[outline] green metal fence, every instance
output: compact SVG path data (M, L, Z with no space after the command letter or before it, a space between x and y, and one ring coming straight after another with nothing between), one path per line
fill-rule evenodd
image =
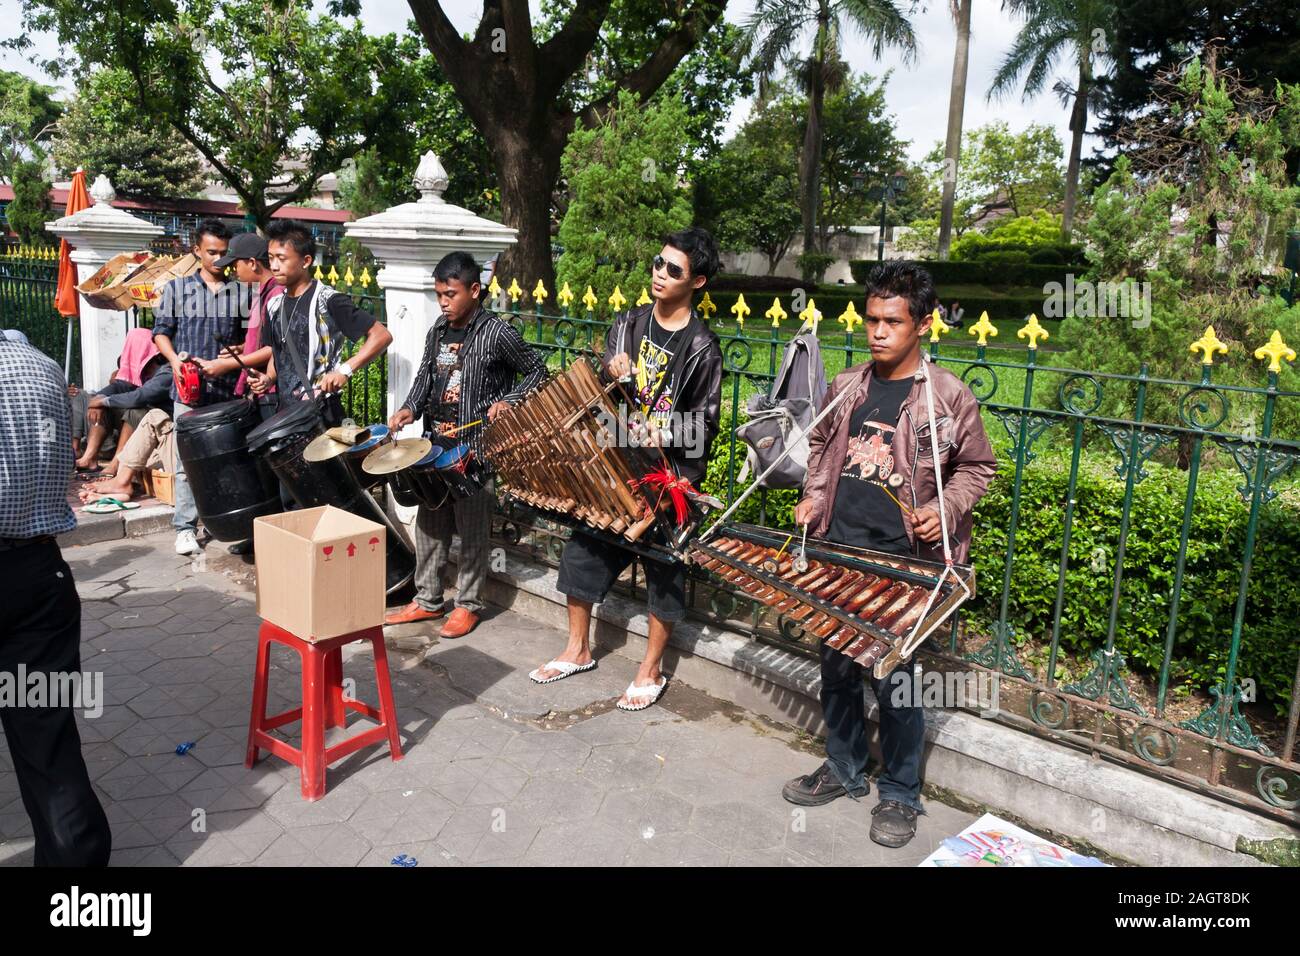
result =
M1295 822L1300 801L1300 768L1295 753L1300 696L1300 641L1274 634L1294 677L1281 692L1261 701L1255 677L1239 671L1245 623L1271 596L1252 584L1252 564L1259 553L1261 520L1277 504L1277 486L1300 457L1300 443L1273 433L1279 404L1300 398L1277 384L1282 361L1295 357L1278 336L1260 347L1261 384L1253 388L1215 383L1213 359L1222 346L1210 331L1190 348L1189 372L1199 366L1199 376L1185 381L1140 374L1123 376L1039 363L1039 346L1048 333L1033 316L1010 347L989 342L994 325L983 316L962 342L949 342L936 330L927 349L933 360L960 375L978 399L1008 479L1009 508L1000 527L977 522L973 545L989 560L996 573L980 572L985 615L964 612L941 640L932 640L922 657L929 668L983 672L995 678L1000 692L997 720L1270 815ZM1239 557L1219 574L1231 573L1235 595L1230 621L1222 621L1219 679L1190 700L1206 700L1201 712L1189 714L1173 700L1175 649L1200 606L1186 586L1198 517L1197 480L1209 470L1235 469L1242 480L1237 492L1248 516ZM1134 675L1115 644L1129 617L1126 555L1134 542L1134 501L1140 485L1159 470L1175 471L1174 449L1185 457L1185 491L1177 515L1178 539L1167 568L1168 592L1152 596L1165 607L1164 650L1158 663ZM1109 455L1118 499L1103 569L1086 569L1110 596L1107 620L1092 642L1090 667L1067 682L1057 677L1064 656L1062 623L1070 617L1067 582L1082 563L1070 545L1083 469ZM1030 464L1050 447L1069 475L1058 506L1064 532L1050 545L1057 570L1049 583L1051 627L1036 663L1023 660L1013 595ZM717 320L725 360L723 429L718 442L726 468L710 490L731 501L742 489L735 480L746 449L734 436L749 394L768 390L797 321L770 323L765 336ZM762 639L812 656L817 642L791 621L701 572L692 580L691 613L699 619L747 628ZM548 364L561 369L584 351L600 352L609 320L589 307L580 314L530 311L517 298L503 309L530 342L547 354ZM556 562L567 531L506 504L494 530L500 540L545 561ZM851 320L837 330L828 318L819 333L829 375L870 357ZM1228 423L1245 407L1260 426L1236 431ZM1176 414L1155 419L1150 411L1157 391ZM1242 708L1267 725L1267 733L1253 726ZM759 503L757 520L764 524L768 505ZM637 593L638 574L624 585ZM1118 403L1124 414L1101 414ZM1139 680L1148 692L1133 692Z
M66 320L56 309L54 304L57 281L58 261L45 255L38 256L25 252L0 255L0 327L17 329L22 332L34 346L47 354L63 368L70 357L69 382L79 385L81 380L81 360L78 322Z

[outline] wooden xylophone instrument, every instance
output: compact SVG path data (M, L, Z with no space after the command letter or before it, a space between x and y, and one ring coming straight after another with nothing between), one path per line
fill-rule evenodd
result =
M647 451L618 442L605 424L619 421L617 408L609 393L616 385L602 386L597 372L586 358L579 358L566 370L550 379L516 406L499 414L486 430L481 444L507 495L539 511L637 542L659 519L652 499L637 483L656 463Z
M755 525L724 525L709 540L690 543L691 560L797 624L807 635L827 639L828 646L871 668L879 678L910 657L924 639L974 593L974 571L969 565L955 565L946 576L942 564L820 541L808 544L803 553L808 569L796 572L797 554L781 553L786 536Z

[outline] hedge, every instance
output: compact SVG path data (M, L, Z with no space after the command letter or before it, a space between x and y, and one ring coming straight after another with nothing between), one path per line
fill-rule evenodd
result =
M1082 266L1073 269L1064 265L1029 262L1015 263L992 261L956 261L924 260L915 263L927 269L938 286L946 284L980 284L996 286L1028 286L1039 287L1054 281L1064 284L1066 273L1082 271ZM875 260L850 260L850 267L855 283L864 284L871 269L878 264Z

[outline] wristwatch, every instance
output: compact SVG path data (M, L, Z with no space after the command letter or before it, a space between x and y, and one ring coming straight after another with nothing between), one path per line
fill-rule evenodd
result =
M343 375L347 378L351 377L354 371L350 365L346 361L338 363L335 367L335 370Z

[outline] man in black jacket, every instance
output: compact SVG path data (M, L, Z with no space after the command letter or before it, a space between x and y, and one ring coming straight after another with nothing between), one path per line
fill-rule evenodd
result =
M428 333L422 361L402 407L390 418L389 425L395 431L423 416L426 434L455 436L452 441L467 443L478 454L483 423L519 401L547 377L542 356L525 342L515 326L479 306L479 267L467 252L453 252L442 259L433 270L441 314ZM403 624L438 618L445 614L444 579L453 534L460 533L461 549L456 606L439 632L442 638L460 638L476 627L483 604L480 593L488 572L490 520L496 498L490 485L472 497L449 500L437 509L419 505L414 536L417 551L416 596L411 603L386 615L385 624Z
M630 411L645 424L637 431L641 442L661 447L675 472L697 487L705 475L711 444L719 429L723 359L718 337L697 315L692 305L693 296L720 268L715 240L702 229L692 228L668 236L653 264L652 292L655 302L618 316L607 336L604 361L610 375L625 380L635 408ZM546 683L595 667L588 645L592 605L603 601L615 580L634 558L631 551L577 530L565 546L556 587L568 597L569 639L563 654L529 674L535 682ZM685 617L686 565L651 560L644 562L648 593L649 631L646 655L633 681L617 704L621 710L642 710L654 703L667 685L659 666L674 624Z

